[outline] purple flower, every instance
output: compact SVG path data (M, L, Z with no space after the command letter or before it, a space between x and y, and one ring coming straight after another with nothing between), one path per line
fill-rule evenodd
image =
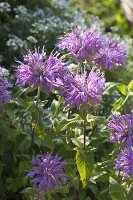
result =
M58 45L59 49L63 49L61 50L67 49L69 52L71 56L76 56L77 53L81 47L81 44L82 42L80 34L79 35L78 30L75 29L74 28L70 34L65 34L67 35L63 38L61 38L61 40L59 44Z
M126 59L126 47L124 42L119 40L120 39L110 38L112 37L108 38L105 37L103 41L103 45L102 46L96 53L93 57L93 60L95 64L99 67L105 68L106 69L111 70L115 67L119 66L123 66L124 63Z
M72 57L76 57L78 60L82 60L84 59L88 60L91 59L91 56L96 53L101 46L102 36L101 38L101 33L97 28L93 26L94 27L92 27L83 33L81 34L79 34L78 30L74 29L71 33L67 35L63 38L61 40L59 44L58 45L59 49L63 50L66 49L67 49L69 53Z
M33 165L34 164L36 165L28 172L27 177L32 180L33 186L33 187L38 188L39 188L40 191L46 190L47 191L51 189L55 186L58 188L62 187L61 186L61 182L66 183L67 179L64 173L63 168L66 163L65 161L61 161L61 157L57 156L59 155L53 156L50 154L49 154L42 156L33 158L32 161Z
M98 52L98 51L102 46L103 37L101 31L97 28L99 27L92 26L92 27L84 32L81 37L82 37L82 43L84 47L85 53L86 51L86 56L90 57L89 58L97 52Z
M123 176L126 177L133 177L133 146L129 145L128 146L128 147L123 150L122 151L118 156L116 160L115 169L121 170L123 172Z
M109 129L113 132L112 133L110 137L110 141L113 143L115 143L120 142L121 144L122 145L129 140L131 140L132 143L133 141L133 113L132 111L130 116L130 114L116 116L112 116L110 120L108 120L108 125Z
M1 67L0 68L0 110L2 110L4 105L5 104L10 102L11 100L11 92L9 90L12 86L11 85L8 81L4 76L3 70L5 69Z
M99 66L97 67L104 68L110 70L117 66L123 66L127 56L126 55L126 48L125 43L118 38L113 38L104 36L98 29L97 27L93 26L91 28L80 34L78 32L75 28L72 32L61 39L58 45L59 49L63 50L67 49L69 53L72 57L77 58L80 62L80 60L84 60L88 61L91 65L93 64Z
M65 98L66 104L67 105L72 106L76 106L78 109L80 106L84 106L88 105L91 107L97 106L101 101L101 98L103 91L105 83L105 80L103 76L98 69L96 72L93 68L87 78L87 72L85 72L80 75L70 75L66 76L62 84L61 86L60 84L60 90L59 94Z
M49 91L53 90L55 82L56 82L56 77L61 78L66 71L64 67L64 64L61 59L57 58L58 57L52 54L47 59L43 60L46 55L43 48L41 53L39 53L39 49L35 49L35 53L33 55L30 50L28 55L23 55L24 61L25 62L17 61L19 64L17 71L17 81L20 85L24 86L27 85L30 87L27 89L32 90L36 89L39 86L43 92L44 91L46 93L51 92Z

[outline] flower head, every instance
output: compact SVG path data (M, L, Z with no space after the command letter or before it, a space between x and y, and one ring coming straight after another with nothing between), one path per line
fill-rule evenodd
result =
M115 67L119 66L123 66L127 56L126 55L126 48L125 43L118 38L114 37L114 38L107 36L102 35L101 31L97 28L99 27L92 26L91 28L80 34L77 29L72 30L72 32L61 39L58 45L59 49L63 50L67 49L70 55L78 60L84 60L88 61L91 65L93 64L98 66L98 67L106 69L111 70Z
M5 69L1 67L0 68L0 110L2 110L4 104L9 103L11 100L11 92L9 90L12 86L11 85L8 81L4 75L3 70Z
M61 77L65 71L64 64L61 59L57 58L58 57L52 54L47 59L43 60L46 55L43 48L41 53L40 54L39 49L35 49L35 53L33 54L30 50L28 55L23 55L24 59L24 62L18 61L19 65L17 69L17 82L21 85L23 86L28 85L30 90L36 89L39 85L40 89L46 93L50 92L54 87L55 82L57 77Z
M72 106L76 106L78 108L81 106L89 105L90 107L94 107L100 103L101 101L101 97L103 92L105 81L105 80L102 74L101 74L99 70L96 71L92 70L91 71L88 77L87 76L87 72L84 71L81 75L70 75L65 78L62 85L60 85L60 90L59 94L64 97L65 97L66 105Z
M121 170L124 177L133 177L133 146L128 145L128 147L123 150L122 151L118 156L116 160L115 169Z
M69 53L72 57L76 57L79 60L83 59L82 60L86 59L89 60L93 54L95 54L97 50L101 47L101 43L102 39L100 31L95 27L94 26L92 27L86 31L80 34L77 29L73 29L71 33L67 35L63 38L61 40L59 44L58 45L59 49L63 49L61 50L67 49Z
M32 161L33 165L34 164L36 165L28 172L27 177L32 180L33 186L34 187L39 188L40 191L47 190L47 191L51 189L55 186L57 186L59 189L61 185L61 182L66 183L67 179L64 173L63 168L66 163L65 161L61 161L61 157L57 156L53 156L50 154L46 154L48 155L33 158Z
M102 46L103 37L101 31L97 28L99 27L92 26L91 28L87 30L83 33L82 34L82 43L86 52L86 55L87 53L89 57L90 57L96 53Z
M126 59L126 47L124 42L114 38L108 37L104 37L103 44L101 48L99 49L93 57L93 60L95 64L99 67L105 68L106 69L111 70L115 67L119 66L123 66L124 63Z
M67 34L66 35L63 39L62 37L61 40L58 45L59 49L63 49L61 50L67 49L69 52L71 56L77 55L76 54L79 50L81 47L81 38L80 34L79 34L77 29L73 29L71 33Z
M131 112L131 114L122 115L116 116L111 116L113 117L109 120L108 121L108 125L109 129L113 132L112 133L110 137L110 141L113 143L121 142L119 143L124 144L125 144L125 141L126 143L129 139L132 143L133 141L133 112Z

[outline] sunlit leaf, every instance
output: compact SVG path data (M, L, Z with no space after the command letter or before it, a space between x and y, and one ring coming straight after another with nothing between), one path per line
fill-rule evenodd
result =
M114 178L110 177L109 180L109 187L112 199L113 200L125 200L125 192L123 188L121 186Z
M125 96L127 96L127 89L126 85L125 85L121 83L117 83L116 85L118 89L121 93L122 94Z

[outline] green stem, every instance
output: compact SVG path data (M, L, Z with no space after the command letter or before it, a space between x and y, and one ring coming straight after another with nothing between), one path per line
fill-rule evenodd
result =
M127 95L125 99L122 103L120 107L118 108L121 109L127 101L130 95Z
M85 119L83 123L84 135L84 151L86 147L86 122Z
M48 191L47 194L48 200L52 200L51 195L50 191L49 193Z
M40 86L38 86L37 97L36 106L36 110L37 108L39 103L40 97Z
M36 104L35 105L36 113L36 117L34 126L32 126L32 134L31 138L32 136L31 141L31 153L33 153L34 145L35 129L35 126L38 125L39 119L39 115L38 106L40 98L40 86L38 86L37 97Z

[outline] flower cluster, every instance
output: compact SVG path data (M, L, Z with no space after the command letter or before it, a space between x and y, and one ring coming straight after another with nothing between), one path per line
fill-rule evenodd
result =
M97 65L98 67L110 70L117 66L122 66L124 63L126 59L126 48L125 43L118 38L115 38L104 36L96 27L92 26L91 28L84 32L80 34L79 34L78 30L74 29L71 33L62 38L61 39L58 45L59 49L63 50L67 49L69 53L72 57L76 58L79 60L87 60L89 63Z
M94 54L94 53L100 49L101 45L101 35L100 31L98 31L96 27L92 27L84 32L85 33L79 34L79 33L77 29L72 30L72 32L64 37L65 38L61 38L61 40L58 45L59 49L63 50L66 49L67 49L72 57L76 57L79 60L87 58Z
M110 70L111 70L116 66L122 66L124 63L126 59L126 48L125 43L118 38L105 37L103 40L104 41L102 47L96 53L93 57L93 62L100 67Z
M33 187L37 188L41 191L45 190L48 191L50 190L55 186L59 188L60 188L61 184L61 182L66 183L67 181L67 179L64 173L63 168L66 163L65 161L61 161L61 157L57 156L59 155L53 156L50 154L48 154L43 156L33 158L32 161L32 162L35 166L28 172L27 177L32 180L33 186Z
M110 137L110 141L114 143L119 143L120 145L120 153L116 159L115 169L117 169L122 170L124 178L125 177L133 176L133 112L130 113L132 114L128 114L116 116L112 116L112 117L108 122L108 126L112 133Z
M0 110L2 110L4 104L9 103L11 100L11 92L9 90L12 86L11 85L8 81L4 76L3 69L4 68L0 67Z
M66 71L64 64L61 59L57 58L58 57L52 54L46 59L44 61L44 58L46 55L43 48L41 53L39 53L39 49L35 49L35 53L33 55L30 50L28 55L23 55L24 59L24 63L20 61L16 60L19 64L18 68L17 69L17 81L20 85L24 86L27 85L29 86L29 90L33 90L37 88L39 86L43 92L44 91L46 93L51 92L49 91L53 90L55 82L56 82L56 78L61 78Z
M133 113L129 114L115 116L111 116L113 117L109 120L108 121L108 125L109 129L113 132L112 133L110 137L110 141L113 143L121 142L119 143L124 144L129 140L131 140L133 143Z
M115 169L121 170L123 174L124 177L133 177L133 146L129 145L128 147L123 150L122 151L118 156L116 160Z
M103 91L105 83L105 80L103 76L99 70L96 70L92 69L89 75L90 76L87 76L87 72L85 71L80 75L74 75L70 76L70 75L65 78L62 85L60 85L60 90L59 94L64 97L65 97L66 105L73 106L77 107L78 108L81 106L89 105L90 107L94 107L98 105L101 101L101 98Z

